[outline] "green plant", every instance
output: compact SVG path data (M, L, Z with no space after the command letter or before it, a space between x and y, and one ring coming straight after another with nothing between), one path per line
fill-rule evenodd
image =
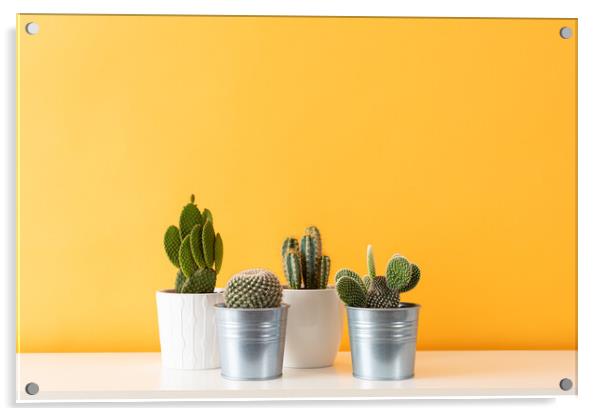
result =
M335 276L336 287L339 297L346 305L354 307L381 308L398 308L400 293L409 291L417 285L420 279L420 271L419 267L398 254L393 255L387 265L385 276L377 276L372 246L369 245L367 251L368 274L362 278L356 273L348 269L340 269Z
M213 217L210 211L206 208L201 212L195 203L195 197L191 194L191 201L182 210L179 221L179 228L172 224L166 231L164 237L164 248L169 259L178 269L174 290L178 293L210 293L215 290L216 278L221 268L223 257L223 242L219 233L215 234L213 223Z
M330 270L330 257L322 254L322 244L320 232L316 226L310 226L305 229L305 233L301 240L301 245L296 238L290 237L285 239L282 246L281 251L284 273L291 289L323 289L327 287Z
M282 298L282 287L276 275L267 270L256 268L242 271L234 275L228 282L224 293L225 305L230 308L272 308L277 307L281 304Z

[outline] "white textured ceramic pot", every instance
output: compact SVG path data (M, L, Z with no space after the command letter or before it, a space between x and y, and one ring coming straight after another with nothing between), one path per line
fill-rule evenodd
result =
M218 368L220 364L219 359L219 351L216 330L214 305L223 302L223 296L219 288L214 293L198 294L186 294L176 293L172 290L157 291L156 295L162 363L165 368L193 370Z
M284 366L296 368L315 368L331 366L337 354L341 340L343 307L334 288L330 287L325 289L283 289L283 302L290 305L288 319L284 357Z

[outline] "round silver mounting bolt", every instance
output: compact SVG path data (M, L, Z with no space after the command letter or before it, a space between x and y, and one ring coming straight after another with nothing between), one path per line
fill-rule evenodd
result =
M30 35L35 35L38 33L39 33L40 28L38 23L34 22L30 22L25 25L25 31Z
M561 38L566 39L568 39L572 37L572 29L569 27L562 27L560 30L560 34Z
M573 387L573 383L571 379L567 378L563 378L560 382L559 384L560 388L564 391L569 391Z
M39 387L37 383L31 382L25 386L25 390L27 394L32 395L36 395L39 391Z

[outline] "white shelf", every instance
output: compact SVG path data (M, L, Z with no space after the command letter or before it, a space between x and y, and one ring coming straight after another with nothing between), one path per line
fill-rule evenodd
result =
M245 400L387 398L410 398L436 396L487 396L544 397L576 394L576 361L577 351L418 351L416 361L416 377L402 381L364 381L352 377L350 353L340 352L333 367L318 369L285 369L282 378L268 381L228 381L220 376L219 370L193 371L166 370L161 367L160 353L51 353L17 354L17 402L50 401L206 400ZM559 380L569 377L575 384L569 392L559 389ZM25 385L30 382L38 383L40 389L38 394L32 396L25 393Z

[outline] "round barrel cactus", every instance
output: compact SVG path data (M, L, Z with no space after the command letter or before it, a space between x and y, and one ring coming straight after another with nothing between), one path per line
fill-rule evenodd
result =
M256 268L242 271L234 275L228 282L224 293L225 305L230 308L250 308L254 309L261 308L272 308L280 306L282 299L282 287L276 275L268 270Z

